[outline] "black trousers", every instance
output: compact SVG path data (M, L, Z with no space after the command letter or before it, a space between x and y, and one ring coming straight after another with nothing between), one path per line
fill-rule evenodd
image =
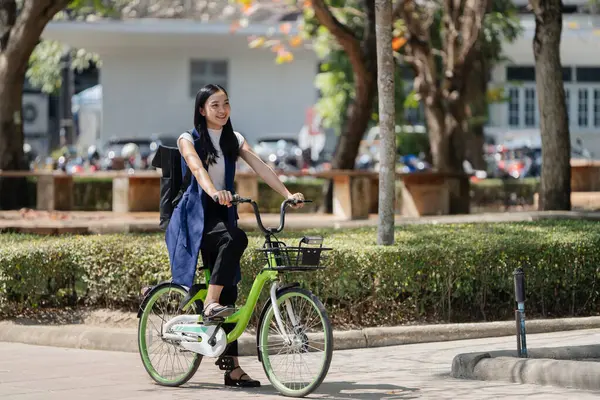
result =
M209 268L211 275L210 284L224 286L218 302L223 305L235 305L238 294L237 286L235 285L236 265L239 265L242 256L248 245L248 239L245 233L238 227L229 227L227 223L227 207L219 205L212 200L208 200L205 210L204 230L201 247L201 252L205 269ZM238 342L236 341L230 344L227 350L223 355L232 356L238 356ZM228 333L233 330L236 324L224 324L223 329Z

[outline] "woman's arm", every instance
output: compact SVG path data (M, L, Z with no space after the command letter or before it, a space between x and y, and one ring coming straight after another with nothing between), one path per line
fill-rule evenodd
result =
M217 195L220 203L218 204L231 206L232 197L231 193L227 191L217 191L208 173L204 167L200 158L195 149L194 144L184 139L179 139L179 147L188 167L204 191L212 198Z
M301 193L291 194L277 175L268 165L261 160L258 156L250 147L246 141L245 141L240 151L240 157L275 191L282 195L285 199L295 198L302 201L304 199Z

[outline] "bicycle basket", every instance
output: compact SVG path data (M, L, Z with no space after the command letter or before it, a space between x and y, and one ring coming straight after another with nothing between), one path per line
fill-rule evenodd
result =
M265 247L257 250L263 253L269 269L295 271L307 271L325 268L321 264L322 260L325 258L323 252L332 249L323 247L321 237L305 237L300 240L299 245L294 247L288 246L283 242L271 242L271 247Z

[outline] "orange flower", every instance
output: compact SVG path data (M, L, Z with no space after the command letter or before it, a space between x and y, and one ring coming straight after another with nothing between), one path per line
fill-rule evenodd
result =
M273 45L272 49L270 49L274 52L279 53L283 51L284 50L284 46L280 43Z
M298 47L302 43L302 39L299 35L292 37L289 42L292 47Z
M406 38L402 37L394 37L392 41L392 47L394 51L397 51L402 48L407 41Z
M289 34L289 33L291 30L291 24L289 23L281 23L279 27L280 31L285 34Z

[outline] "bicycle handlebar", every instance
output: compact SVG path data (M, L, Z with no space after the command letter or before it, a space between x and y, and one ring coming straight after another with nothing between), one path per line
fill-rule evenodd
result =
M234 193L233 197L232 204L235 205L243 203L249 203L252 205L253 209L259 228L266 234L273 234L281 232L284 228L285 224L285 210L288 205L296 205L302 203L312 203L312 200L303 200L287 199L282 202L280 209L280 223L278 228L267 228L263 225L259 210L258 205L255 201L249 198L244 198ZM218 197L214 195L213 200L218 203Z

